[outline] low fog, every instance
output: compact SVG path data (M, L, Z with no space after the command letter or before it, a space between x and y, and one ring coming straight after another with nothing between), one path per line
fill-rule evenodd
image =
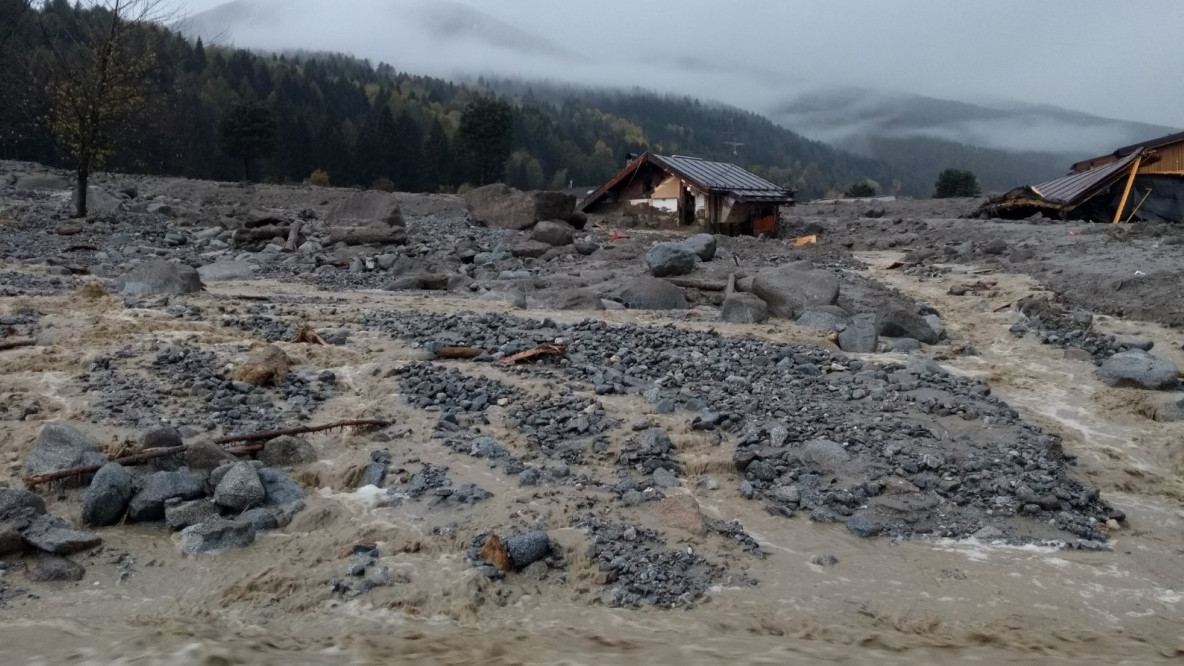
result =
M836 2L737 0L727 3L705 1L547 0L345 0L329 3L307 0L240 0L223 6L212 0L194 0L182 4L190 30L234 46L279 50L295 48L339 51L391 64L402 71L457 78L489 74L613 87L640 87L716 100L767 114L807 93L852 86L884 93L908 93L1027 111L1003 123L982 119L947 126L897 129L998 147L1057 150L1125 142L1141 129L1083 119L1078 123L1049 117L1029 105L1051 105L1104 117L1171 127L1184 126L1184 88L1176 84L1184 50L1176 33L1184 21L1184 3L1162 0L1117 3L1089 0L961 2L915 0L905 3L859 0ZM820 139L844 122L842 108L835 118L778 117L778 121ZM1148 49L1122 42L1135 38Z

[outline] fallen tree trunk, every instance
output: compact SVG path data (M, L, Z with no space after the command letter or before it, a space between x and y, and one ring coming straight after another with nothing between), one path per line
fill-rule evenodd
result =
M262 241L268 241L278 238L286 238L290 235L291 227L285 226L267 225L267 226L245 229L239 229L234 232L232 238L237 243L246 243Z
M727 282L690 277L681 277L676 276L663 278L678 287L696 289L703 291L725 291L727 286Z
M340 421L318 426L305 426L287 429L216 438L215 443L222 444L241 442L263 442L283 436L297 435L347 427L385 427L392 424L388 421L369 419ZM54 481L80 476L98 471L104 465L100 464L74 467L25 478L23 483L30 488ZM184 453L189 449L189 445L151 449L108 461L124 465L138 465L155 459ZM263 449L262 443L226 448L228 452L238 454L256 452Z
M295 221L290 228L284 248L284 252L294 252L297 248L299 244L299 237L302 230L303 222L301 221Z
M482 349L471 347L444 347L435 352L436 358L449 359L472 359L484 353Z
M0 351L22 347L32 346L35 344L35 340L27 338L16 338L12 339L0 339Z

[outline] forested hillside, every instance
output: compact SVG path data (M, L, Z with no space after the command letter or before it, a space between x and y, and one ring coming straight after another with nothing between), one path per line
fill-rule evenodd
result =
M102 169L232 180L243 177L243 161L228 154L219 141L219 121L244 101L267 108L274 120L275 141L250 175L275 182L299 182L322 169L333 185L392 186L409 191L438 191L500 178L522 189L598 184L621 168L626 154L650 150L734 161L811 198L870 177L888 191L927 196L932 183L894 172L882 162L855 156L801 137L757 115L724 106L645 92L607 92L532 88L525 85L479 81L463 85L410 74L346 56L308 53L264 54L192 42L158 25L143 23L136 26L145 103L128 112L111 131L111 149L103 151ZM22 12L20 0L0 0L0 24L7 26L0 51L0 158L34 160L71 167L70 153L46 122L61 99L41 78L39 64L53 63L56 53L79 46L89 25L108 17L100 11L54 0L41 9ZM504 172L483 176L474 152L459 137L467 108L485 96L498 96L513 118L509 154L501 156Z

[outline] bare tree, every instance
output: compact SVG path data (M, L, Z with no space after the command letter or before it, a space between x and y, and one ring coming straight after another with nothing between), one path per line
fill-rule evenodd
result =
M90 174L108 158L113 148L113 135L120 125L132 119L147 103L153 91L150 76L155 66L154 41L159 33L145 24L160 22L169 18L166 0L99 0L86 9L73 11L76 20L66 23L51 21L47 12L41 12L40 22L45 48L35 66L51 102L46 119L61 152L72 161L76 175L76 217L87 216L87 193Z

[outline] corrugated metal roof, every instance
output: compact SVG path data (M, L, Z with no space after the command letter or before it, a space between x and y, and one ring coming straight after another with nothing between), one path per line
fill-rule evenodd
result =
M1084 172L1074 173L1058 179L1023 188L1026 191L1030 191L1042 200L1064 206L1072 204L1081 198L1091 194L1100 188L1108 185L1122 176L1144 150L1140 148L1116 161Z
M1167 135L1146 141L1122 147L1109 154L1077 162L1071 167L1075 171L1092 162L1115 158L1119 158L1132 154L1137 150L1141 148L1146 149L1153 149L1176 143L1184 142L1184 132L1181 132Z
M789 198L789 193L784 189L733 164L722 162L714 162L692 157L651 155L654 162L678 174L705 190L730 193L738 198L750 200L757 199L777 200Z
M792 193L733 164L721 162L714 162L686 156L662 156L647 152L631 161L624 169L586 198L578 207L582 211L586 211L600 201L607 193L649 161L663 170L675 174L705 191L727 195L743 202L758 202L776 204L794 202Z

